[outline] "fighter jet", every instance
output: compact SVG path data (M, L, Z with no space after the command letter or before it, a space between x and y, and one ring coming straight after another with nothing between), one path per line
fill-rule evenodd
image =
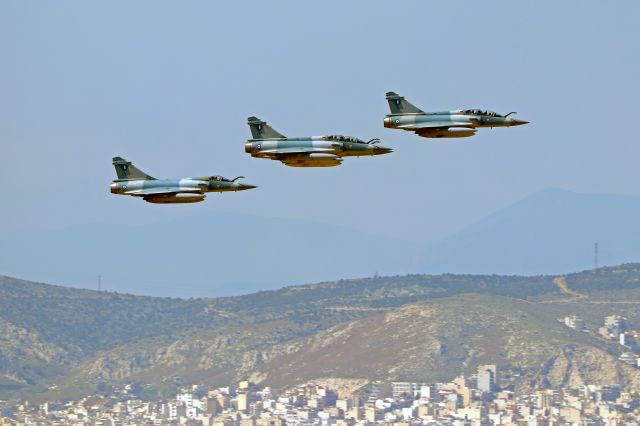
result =
M250 153L252 157L267 158L280 161L287 166L298 167L329 167L341 165L343 157L356 156L367 156L391 153L392 149L376 145L380 139L372 139L367 142L353 137L337 135L288 138L276 131L265 122L255 117L249 117L248 122L253 137L245 143L245 152Z
M117 179L110 184L111 193L116 194L140 197L146 202L159 204L192 203L203 201L207 192L217 192L238 191L256 188L256 186L235 182L244 176L239 176L231 180L218 176L172 179L157 179L148 175L137 168L130 162L120 157L113 157L113 164L116 169Z
M425 112L416 107L394 92L386 92L386 98L390 107L391 113L384 118L384 127L388 128L412 131L420 136L430 138L456 138L474 136L478 128L485 127L506 127L522 125L529 122L510 117L514 112L503 115L490 111L477 109L471 109L437 112Z

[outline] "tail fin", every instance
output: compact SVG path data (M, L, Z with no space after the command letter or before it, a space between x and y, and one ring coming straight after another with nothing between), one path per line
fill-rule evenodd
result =
M285 136L276 131L270 126L265 122L253 116L248 118L248 123L250 127L253 139L263 139L286 138Z
M407 101L406 102L405 98L393 92L386 92L386 98L389 104L390 109L392 114L418 113L422 113L424 112Z
M126 160L121 157L114 157L112 160L117 174L118 180L132 180L136 179L151 180L156 180L155 178L148 175L134 166L132 163Z

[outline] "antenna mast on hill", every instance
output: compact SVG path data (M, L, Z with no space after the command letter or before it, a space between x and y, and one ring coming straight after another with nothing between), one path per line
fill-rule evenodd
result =
M598 246L598 242L595 242L594 247L594 269L598 269L599 265L599 258L598 260L599 255L598 250L599 252Z
M97 289L100 293L101 289L101 276L99 273L98 278L98 284Z

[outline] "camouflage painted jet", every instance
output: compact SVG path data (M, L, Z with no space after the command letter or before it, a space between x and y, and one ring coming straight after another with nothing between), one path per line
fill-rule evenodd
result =
M253 137L245 143L245 152L250 153L252 157L267 158L280 161L288 166L297 167L328 167L341 165L343 157L356 156L367 156L391 153L392 149L376 145L380 139L373 139L366 142L353 137L337 135L288 138L276 131L265 122L255 117L249 117L248 122Z
M494 112L477 109L458 110L439 112L425 112L416 107L394 92L387 92L386 97L390 107L391 113L384 118L384 127L388 128L412 131L420 136L430 138L454 138L474 136L477 128L488 127L508 127L526 124L529 122L509 117L516 112L511 112L505 115L501 115Z
M113 163L118 177L110 185L111 193L138 197L142 197L144 201L161 204L182 203L193 203L203 201L207 192L217 192L238 191L256 188L256 186L238 183L235 181L243 177L242 175L231 180L219 176L173 179L157 179L148 175L137 168L130 162L120 157L113 157Z

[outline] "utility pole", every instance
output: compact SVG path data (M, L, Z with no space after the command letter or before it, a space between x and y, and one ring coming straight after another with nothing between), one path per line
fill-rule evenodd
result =
M595 242L594 247L594 269L598 269L599 265L599 253L598 242Z

